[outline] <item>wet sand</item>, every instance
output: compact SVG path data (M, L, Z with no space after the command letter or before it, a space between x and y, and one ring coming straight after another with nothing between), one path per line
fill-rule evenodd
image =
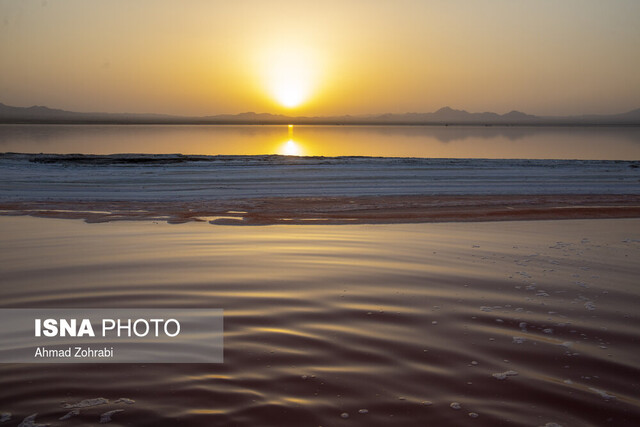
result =
M530 220L614 218L640 218L640 195L574 195L452 196L429 196L425 195L405 196L315 197L281 197L191 201L50 201L34 201L0 202L0 215L28 215L37 217L83 219L89 223L129 220L159 220L171 223L198 222L208 221L213 224L236 225L315 224L374 224Z
M0 413L11 413L10 427L37 411L36 422L62 426L95 424L109 411L113 426L390 426L603 426L634 426L640 424L640 333L637 327L640 317L640 219L617 219L467 223L316 226L210 227L205 222L176 225L147 221L88 224L78 221L23 217L1 217L0 298L3 307L209 307L225 309L225 363L216 365L0 365ZM81 406L78 416L59 421L77 403L96 398L94 406Z

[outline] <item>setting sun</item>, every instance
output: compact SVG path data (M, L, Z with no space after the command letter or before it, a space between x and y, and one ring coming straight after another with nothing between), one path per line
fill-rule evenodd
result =
M310 51L307 49L289 47L271 51L264 59L265 63L264 67L266 79L265 83L270 96L274 98L278 103L287 108L297 107L308 99L311 95L315 85L317 65Z

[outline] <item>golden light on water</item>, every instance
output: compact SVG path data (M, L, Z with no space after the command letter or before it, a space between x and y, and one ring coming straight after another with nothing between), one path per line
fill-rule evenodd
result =
M283 155L294 156L299 156L304 155L302 145L293 139L293 135L294 127L290 124L288 127L288 140L281 144L277 150L277 154Z
M280 150L280 154L294 156L298 156L302 155L302 149L300 145L294 141L290 139L283 144Z

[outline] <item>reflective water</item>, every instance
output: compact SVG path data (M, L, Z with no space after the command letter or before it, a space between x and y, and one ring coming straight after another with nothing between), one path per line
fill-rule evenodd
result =
M640 375L639 290L640 220L555 221L461 224L234 227L189 224L177 226L147 222L86 224L79 221L6 217L0 219L0 300L3 307L212 307L225 309L225 363L217 365L0 365L0 413L11 413L11 427L37 411L37 421L63 426L95 424L108 412L112 425L159 426L425 426L541 426L551 422L566 426L631 426L640 424ZM79 414L62 421L58 419L80 404Z
M398 157L467 158L583 159L606 160L640 160L640 127L518 127L446 126L274 126L123 125L0 125L0 152L113 154L118 153L163 153L243 155L273 154L327 156L375 156Z

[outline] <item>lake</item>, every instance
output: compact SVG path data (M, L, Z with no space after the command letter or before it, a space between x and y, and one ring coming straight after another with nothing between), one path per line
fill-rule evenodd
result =
M187 125L0 125L0 152L113 154L118 153L234 155L286 154L320 156L364 156L450 158L627 160L640 160L640 127L537 127L429 126L225 126Z
M390 426L541 426L545 425L632 426L640 423L638 392L640 341L640 292L638 285L640 250L640 224L638 219L447 224L233 227L193 223L180 225L146 222L87 224L79 221L4 216L0 220L0 298L3 307L221 308L225 310L224 364L0 365L0 411L13 413L9 426L36 412L38 421L63 426L95 424L103 412L120 409L110 424L118 426ZM100 398L102 403L80 409L79 416L58 422L69 410L62 406ZM121 397L136 403L117 403Z

